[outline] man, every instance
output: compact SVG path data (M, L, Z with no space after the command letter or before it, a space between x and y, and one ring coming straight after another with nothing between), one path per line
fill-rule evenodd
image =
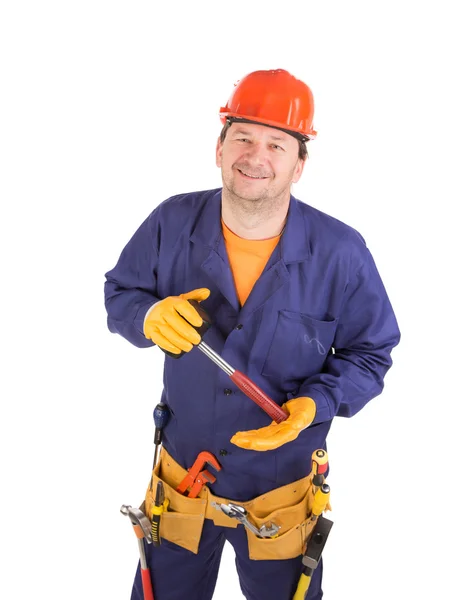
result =
M306 143L317 134L312 128L313 98L309 87L284 70L252 72L237 83L227 105L219 111L224 126L216 148L216 162L222 173L222 189L177 195L160 204L143 223L123 251L115 268L106 274L105 294L109 328L139 347L157 346L180 359L165 357L163 400L171 410L163 438L162 465L154 474L165 482L172 510L162 516L162 546L146 548L156 596L161 600L212 598L223 545L227 538L234 548L242 592L248 600L288 600L293 597L301 571L301 554L309 526L311 452L323 447L334 416L352 416L382 391L384 376L392 364L390 354L400 337L396 320L379 274L362 237L354 229L292 197L290 186L301 178L307 156ZM201 339L195 328L203 322L188 300L199 301L213 321L204 341L234 367L246 375L288 412L288 418L278 425L235 386L228 376L195 347ZM186 473L203 449L217 456L222 468L199 499L177 495L175 473ZM240 525L224 523L208 499L215 498L247 505L257 526L267 519L281 527L277 538L261 539ZM321 564L314 574L307 600L321 599ZM137 576L131 599L143 599L140 580Z

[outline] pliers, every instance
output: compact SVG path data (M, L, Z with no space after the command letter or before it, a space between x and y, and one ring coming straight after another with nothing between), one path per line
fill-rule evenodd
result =
M160 523L160 519L162 514L167 511L169 504L169 499L165 498L164 491L164 487L162 481L159 480L157 484L155 503L152 509L152 516L151 527L153 546L160 546L161 542L159 533Z
M221 466L214 455L206 451L202 451L197 457L193 465L188 471L188 473L175 490L183 495L190 488L187 496L194 499L199 493L203 486L216 481L216 477L207 470L202 468L208 463L217 471L221 471Z

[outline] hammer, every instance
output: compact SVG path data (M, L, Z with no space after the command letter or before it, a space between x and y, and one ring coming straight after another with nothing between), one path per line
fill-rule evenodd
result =
M141 574L144 596L144 600L154 600L153 592L149 568L147 564L145 552L144 539L146 540L148 544L152 543L152 528L150 520L146 516L140 509L132 507L128 505L122 505L120 512L124 515L129 517L138 540L140 559Z

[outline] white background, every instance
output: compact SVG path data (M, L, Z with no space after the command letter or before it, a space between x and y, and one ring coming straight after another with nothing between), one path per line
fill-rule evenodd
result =
M325 551L324 591L326 600L473 599L472 574L472 374L472 226L468 211L473 200L473 25L466 2L409 1L267 2L184 2L62 1L24 2L17 0L0 8L1 294L2 313L1 411L2 598L128 599L138 557L135 537L119 509L122 503L140 505L153 457L153 410L161 393L162 355L158 349L139 350L107 330L103 298L104 273L114 266L122 247L153 208L172 194L220 186L220 174L214 163L214 146L221 127L217 114L238 79L256 69L285 68L310 85L315 95L317 139L310 144L310 158L302 179L293 191L297 197L359 229L372 251L397 315L403 336L382 394L351 420L336 419L329 437L334 526ZM241 599L231 547L225 548L215 599Z

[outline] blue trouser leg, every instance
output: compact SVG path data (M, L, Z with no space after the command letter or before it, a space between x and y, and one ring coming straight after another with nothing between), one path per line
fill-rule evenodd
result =
M151 576L155 600L211 600L215 589L224 542L227 538L236 553L236 566L242 592L247 600L292 600L302 569L302 558L283 560L250 560L248 553L247 533L241 524L236 528L215 527L211 520L205 519L198 554L196 555L176 545L165 540L159 548L146 544L147 561ZM321 590L322 562L313 574L306 600L321 600L323 595ZM133 587L131 600L143 600L140 568L138 568Z
M236 565L242 592L247 600L292 600L303 568L301 556L294 559L280 560L250 560L248 552L247 534L243 526L239 525L236 529L227 528L225 532L227 540L232 544L236 554ZM322 571L322 562L320 562L312 577L310 586L305 600L319 600L324 596L321 589Z
M146 555L151 577L155 600L211 600L215 588L225 537L223 532L224 528L214 526L213 522L207 519L204 523L198 554L197 555L172 543L163 540L160 548L146 543ZM136 575L130 600L143 600L143 590L139 565Z

